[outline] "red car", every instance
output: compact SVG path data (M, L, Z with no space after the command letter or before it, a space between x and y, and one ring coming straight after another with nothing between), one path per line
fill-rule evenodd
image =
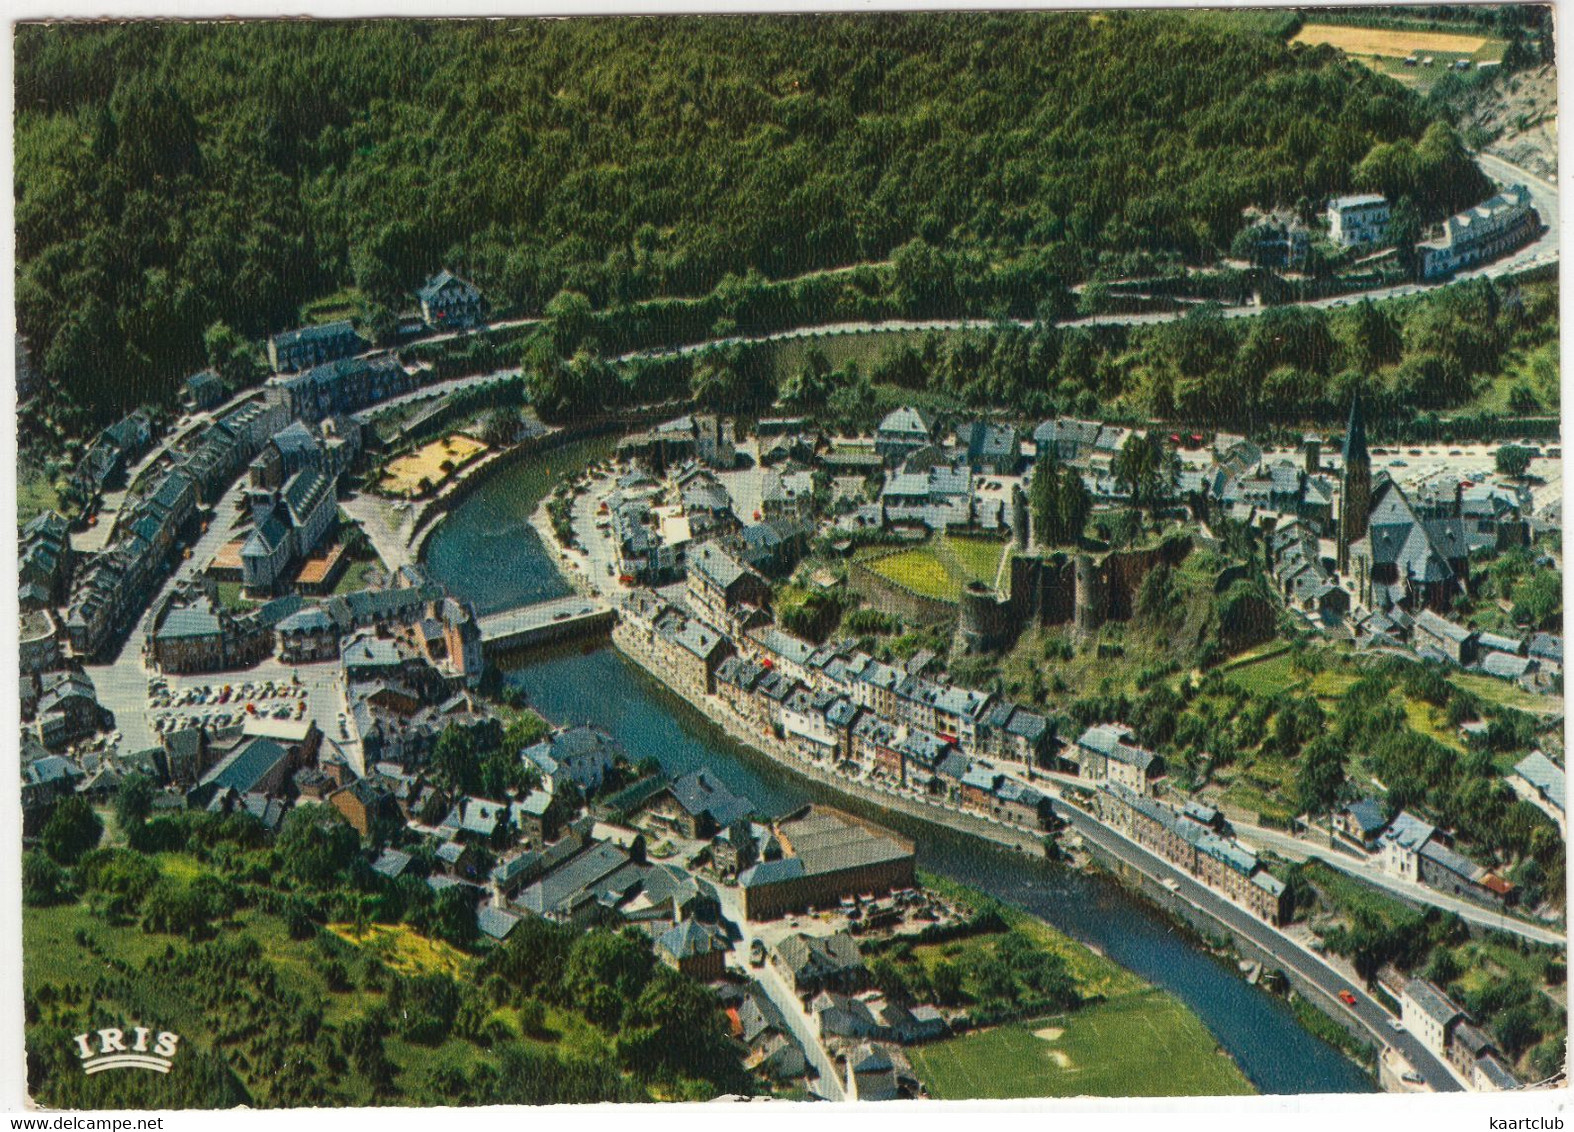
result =
M1355 1006L1357 1001L1353 993L1347 989L1343 989L1338 992L1338 998L1348 1006Z

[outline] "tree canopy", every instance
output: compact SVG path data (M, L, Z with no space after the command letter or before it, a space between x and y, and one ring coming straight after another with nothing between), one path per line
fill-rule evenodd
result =
M54 396L74 397L96 415L166 396L187 372L213 360L229 378L242 369L229 335L204 336L216 321L249 339L296 324L302 304L352 286L373 306L398 305L424 275L445 264L470 275L499 307L537 313L563 292L555 321L652 297L706 295L731 275L746 294L751 273L773 280L859 263L894 261L897 290L912 309L954 313L963 302L1032 310L1057 280L1083 277L1103 254L1162 253L1197 262L1229 247L1245 206L1317 200L1340 190L1379 189L1432 217L1481 199L1487 186L1454 136L1417 97L1327 48L1305 48L1164 12L962 13L578 20L21 24L16 43L17 319ZM972 296L961 282L982 271L1000 276L991 296Z

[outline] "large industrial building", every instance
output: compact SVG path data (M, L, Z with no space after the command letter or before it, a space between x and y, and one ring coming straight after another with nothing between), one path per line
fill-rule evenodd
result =
M826 806L807 806L779 822L775 829L783 857L754 864L740 875L746 917L752 921L767 920L814 907L831 907L846 897L883 894L915 885L915 844L879 826Z

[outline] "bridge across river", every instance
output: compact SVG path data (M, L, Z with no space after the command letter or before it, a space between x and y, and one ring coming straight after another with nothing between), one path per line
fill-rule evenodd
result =
M578 637L602 633L610 629L615 615L611 605L599 599L578 594L497 612L477 619L483 649L489 656Z

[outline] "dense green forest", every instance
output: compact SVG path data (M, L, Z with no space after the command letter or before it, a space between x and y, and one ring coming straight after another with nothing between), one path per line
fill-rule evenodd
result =
M777 279L906 253L910 261L1002 272L996 292L939 281L915 303L952 314L1028 310L1108 257L1142 251L1201 261L1228 247L1246 205L1299 204L1339 190L1378 188L1433 217L1481 198L1487 186L1456 140L1414 96L1327 49L1293 48L1271 36L1164 13L1120 12L474 22L22 25L16 44L16 174L19 325L53 396L74 399L93 417L158 397L205 360L203 332L217 320L252 338L294 323L302 304L351 284L372 302L396 307L419 278L443 263L472 275L499 308L533 314L566 289L601 309L655 296L705 295L729 274Z

